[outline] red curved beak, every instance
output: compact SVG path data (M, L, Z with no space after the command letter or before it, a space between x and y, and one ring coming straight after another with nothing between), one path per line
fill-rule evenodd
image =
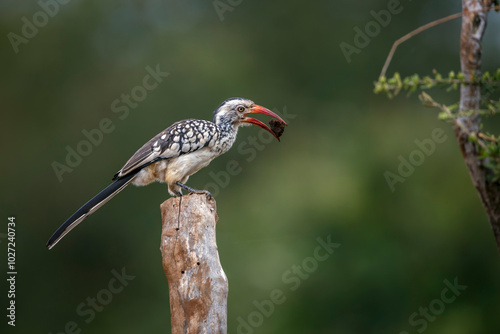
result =
M268 115L278 120L286 125L287 125L285 121L279 116L270 110L264 107L257 105L256 105L244 114L245 118L240 122L247 123L248 123L256 125L264 129L269 132L279 141L280 141L279 137L265 124L262 122L256 119L249 117L245 117L249 114L254 113L258 113Z

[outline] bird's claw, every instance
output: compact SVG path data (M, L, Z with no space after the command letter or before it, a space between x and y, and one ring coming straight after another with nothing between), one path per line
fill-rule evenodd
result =
M191 194L205 194L208 200L212 199L213 197L209 191L205 190L200 190L194 189L180 182L176 182L177 185L187 190Z
M198 190L194 191L190 191L190 194L205 194L205 195L207 199L207 200L211 200L213 197L211 193L209 191L205 190Z

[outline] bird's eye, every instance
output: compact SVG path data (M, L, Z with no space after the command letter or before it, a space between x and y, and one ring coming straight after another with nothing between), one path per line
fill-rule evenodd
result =
M246 109L242 106L238 106L237 109L238 112L244 112L245 110Z

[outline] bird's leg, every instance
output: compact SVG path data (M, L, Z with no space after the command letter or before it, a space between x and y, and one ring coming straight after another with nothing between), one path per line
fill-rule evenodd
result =
M210 192L206 190L200 190L194 189L182 183L177 181L176 184L181 187L185 189L191 193L202 194L207 194L205 195L209 198L212 198L212 196Z

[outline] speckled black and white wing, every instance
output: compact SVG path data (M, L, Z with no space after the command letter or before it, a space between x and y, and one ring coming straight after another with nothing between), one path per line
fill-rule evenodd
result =
M204 120L189 119L181 121L175 123L154 137L145 144L134 154L114 177L113 179L117 179L147 166L161 160L173 158L188 153L194 152L208 146L213 148L219 136L219 131L215 124Z

